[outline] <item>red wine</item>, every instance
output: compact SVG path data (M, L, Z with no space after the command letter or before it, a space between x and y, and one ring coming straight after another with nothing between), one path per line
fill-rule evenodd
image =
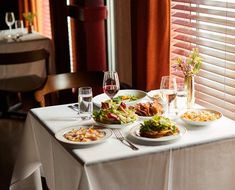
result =
M103 91L111 98L113 98L117 93L119 89L118 88L116 85L106 85L103 87Z

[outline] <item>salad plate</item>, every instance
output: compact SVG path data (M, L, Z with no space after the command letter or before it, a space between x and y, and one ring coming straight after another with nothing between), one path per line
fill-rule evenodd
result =
M179 133L176 135L165 136L157 138L152 138L144 137L140 136L140 129L141 125L140 123L136 125L130 130L129 135L135 140L146 143L159 143L173 141L178 139L184 135L187 131L185 127L181 126L177 126L179 130Z
M180 119L183 121L187 124L194 126L205 126L210 125L217 121L222 117L222 113L211 109L190 109L185 112L181 114L180 115Z
M116 104L115 102L110 101L108 102L102 103L102 107L97 111L94 111L93 114L93 118L96 122L99 125L104 127L113 128L122 128L125 126L129 125L134 122L138 119L138 115L136 115L134 110L129 108L125 103L121 102L120 104Z
M94 127L94 129L99 131L99 132L103 134L102 137L97 140L87 141L89 142L84 142L68 140L65 136L65 135L73 130L78 130L82 128L87 129L91 127L92 126L72 126L74 127L70 127L62 129L56 133L55 134L55 138L60 141L67 144L74 145L80 145L82 146L93 145L105 142L107 140L111 137L112 133L111 130L102 128L98 128Z
M125 89L127 90L119 90L117 94L113 99L113 101L116 101L118 103L122 101L123 102L128 106L131 105L133 105L139 102L146 96L146 92L139 90L129 89ZM96 106L101 107L101 102L105 102L105 101L109 100L109 97L104 93L101 94L94 97L93 98L93 102Z

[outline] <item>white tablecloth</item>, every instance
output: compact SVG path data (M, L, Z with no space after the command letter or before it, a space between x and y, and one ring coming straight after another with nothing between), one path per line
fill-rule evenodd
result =
M33 33L29 34L25 33L22 37L20 37L18 41L10 40L6 40L6 35L7 35L9 31L5 30L0 32L0 53L19 52L41 49L43 48L48 51L50 55L49 60L49 71L47 71L51 74L55 73L54 56L53 50L52 47L52 43L50 39L38 33ZM45 63L44 61L40 61L38 62L34 62L29 66L28 64L13 66L4 66L0 65L0 78L9 78L17 76L23 76L27 74L35 74L39 76L45 76ZM13 30L12 33L15 34L17 30Z
M151 190L155 189L164 190L235 190L235 184L234 178L235 174L235 122L224 117L214 124L210 126L199 127L187 126L187 133L175 142L153 146L138 144L139 150L135 151L124 145L113 136L106 142L95 146L87 147L72 147L63 144L55 139L54 134L58 131L64 128L84 124L92 124L94 121L88 121L78 122L76 113L65 105L33 109L28 115L26 122L23 140L12 178L11 186L11 190L18 189L41 189L40 182L40 174L46 177L47 183L50 190L111 190ZM131 125L122 130L124 134L127 134L133 125ZM178 125L185 126L180 120L177 120Z

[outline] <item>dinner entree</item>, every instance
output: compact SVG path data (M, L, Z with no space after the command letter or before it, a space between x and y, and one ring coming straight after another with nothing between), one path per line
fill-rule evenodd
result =
M164 111L163 110L163 106L156 100L152 102L140 103L137 104L133 106L128 107L131 109L134 109L136 114L139 116L148 116L146 117L157 115L155 114L160 115L162 115Z
M94 111L93 113L93 117L95 121L106 124L124 124L134 122L136 119L137 121L138 116L136 115L134 110L128 108L124 102L122 102L118 104L114 102L111 100L104 102L101 103L101 109L98 111Z
M154 138L158 138L166 136L176 135L180 132L178 127L177 127L175 123L168 118L163 116L155 115L152 119L146 120L142 123L141 124L139 132L139 134L141 137Z
M105 132L99 130L92 127L88 128L82 127L78 129L72 129L64 134L63 137L70 141L77 142L85 142L96 141L101 139L105 136Z
M198 110L196 111L188 111L186 112L182 115L181 116L182 119L186 119L187 120L197 122L204 122L213 121L219 119L221 117L221 113L217 112L213 112L205 110Z

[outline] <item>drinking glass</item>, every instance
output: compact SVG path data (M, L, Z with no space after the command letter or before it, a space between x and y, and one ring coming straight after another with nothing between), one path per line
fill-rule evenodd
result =
M105 73L104 71L103 86L103 90L106 95L111 99L117 94L120 89L120 84L119 80L118 73L114 71L106 71Z
M177 91L177 87L176 78L171 76L164 76L161 78L160 91L162 95L163 100L165 101L167 106L166 107L166 112L169 117L171 115L170 108L171 103L176 97Z
M186 107L186 93L185 89L184 80L178 80L177 83L177 90L176 101L177 99L176 104L176 108L179 110L185 109Z
M24 25L22 20L16 20L15 23L15 28L17 31L17 36L23 36L24 29Z
M93 110L92 96L93 96L92 92L92 88L90 87L80 87L78 91L78 109L79 117L84 120L89 119L91 118Z
M12 26L15 22L15 17L13 12L6 12L5 17L5 21L9 28L10 32L11 35L12 30Z

